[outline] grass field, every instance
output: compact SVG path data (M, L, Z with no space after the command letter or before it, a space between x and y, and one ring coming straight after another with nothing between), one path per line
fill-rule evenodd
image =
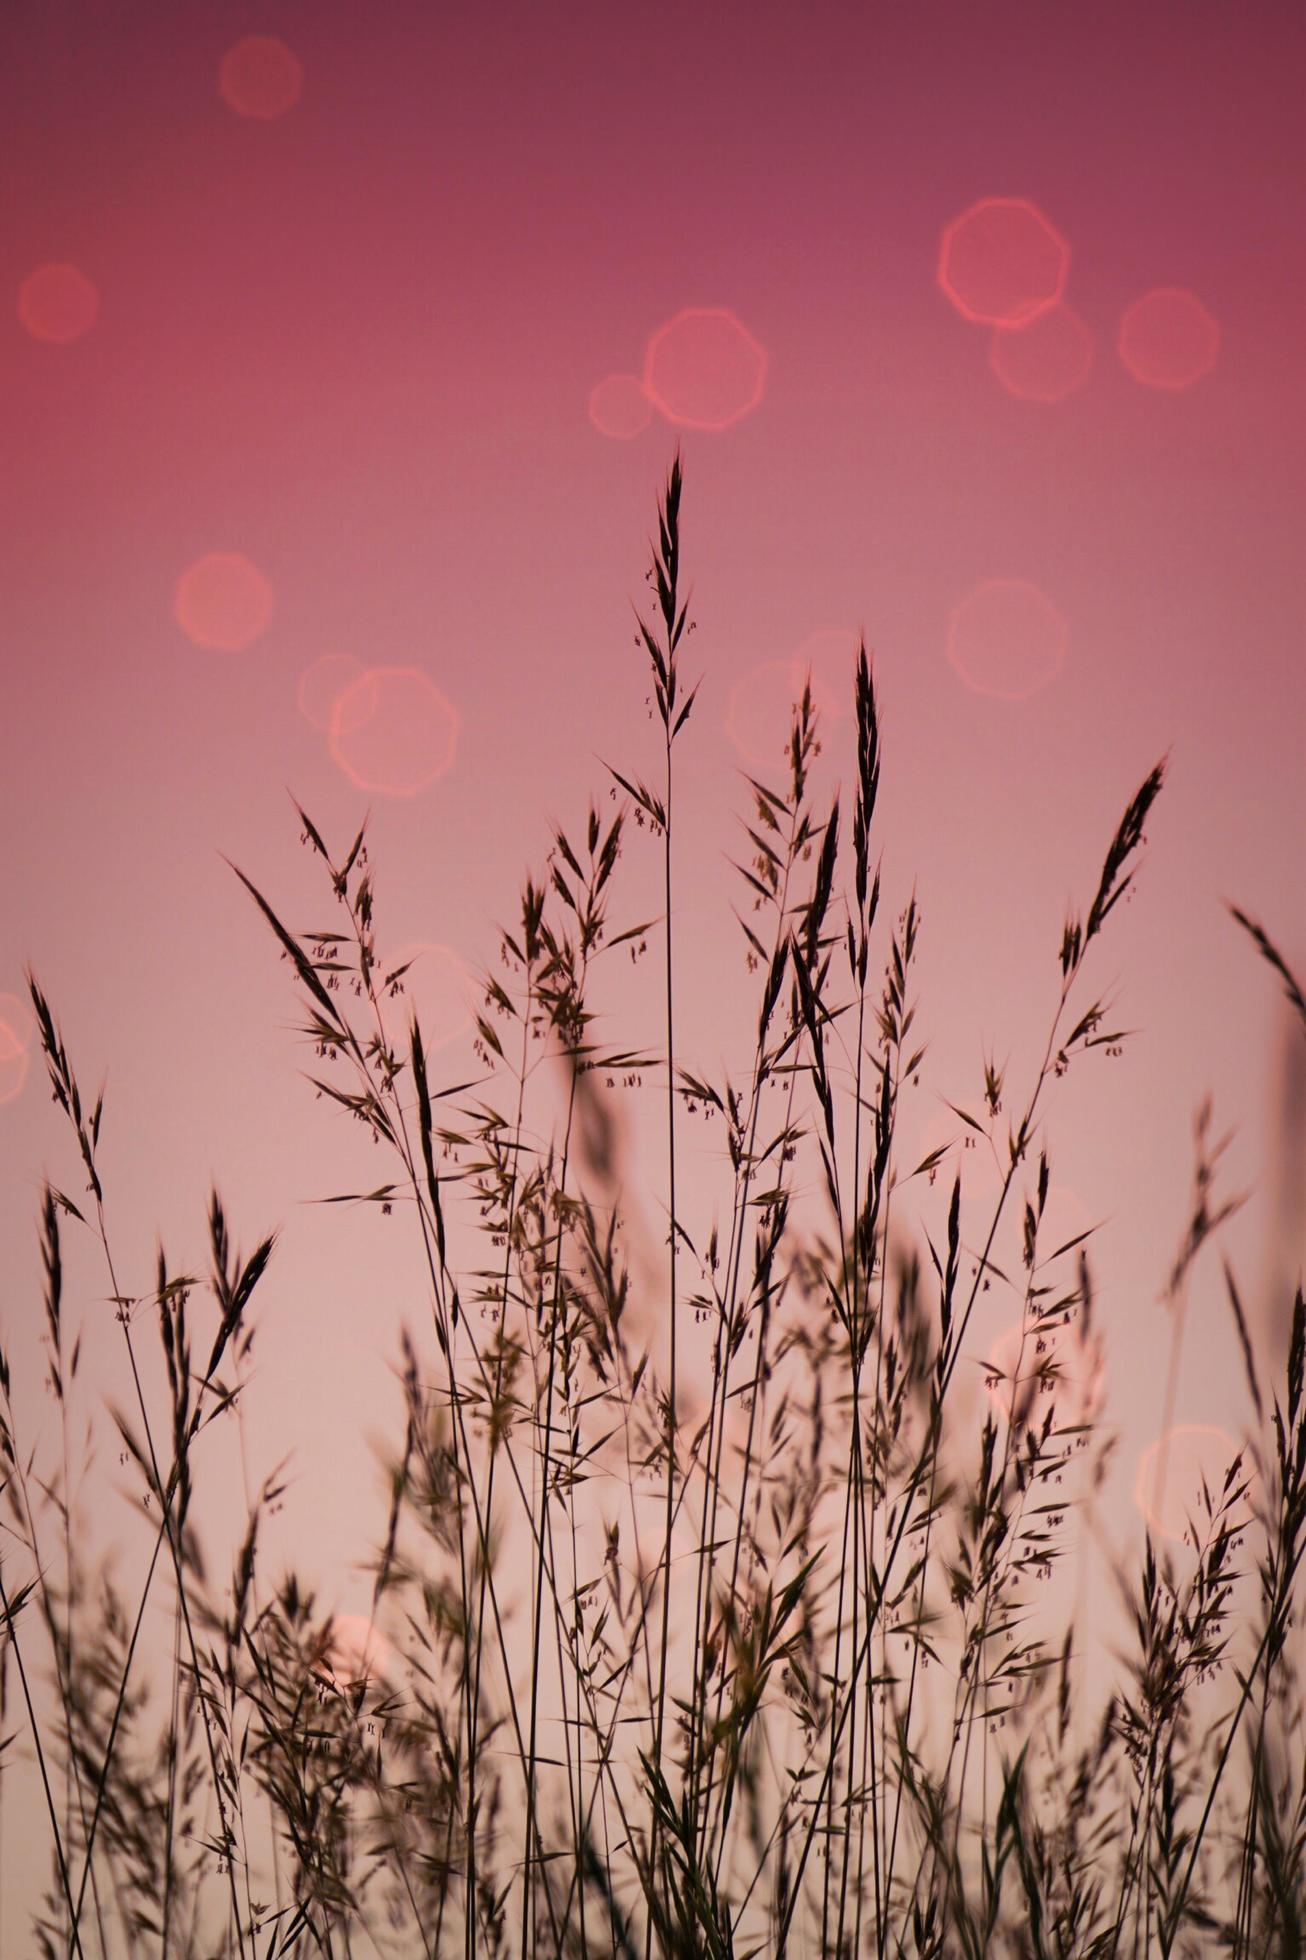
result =
M315 1605L316 1578L267 1570L259 1545L282 1475L256 1483L243 1542L214 1566L194 1523L212 1423L239 1413L273 1236L243 1257L215 1190L205 1277L158 1268L148 1297L125 1295L100 1121L37 979L30 988L52 1091L69 1125L68 1173L40 1206L51 1422L0 1351L1 1883L16 1851L14 1779L39 1802L49 1871L29 1950L46 1954L288 1954L1085 1956L1300 1954L1306 1917L1306 1776L1295 1599L1306 1528L1306 1302L1297 1290L1285 1377L1263 1380L1234 1273L1224 1279L1259 1426L1217 1474L1183 1484L1183 1453L1162 1445L1139 1497L1156 1526L1110 1602L1075 1585L1112 1444L1088 1232L1051 1236L1045 1116L1066 1073L1093 1069L1124 1045L1094 972L1164 797L1160 762L1104 831L1101 876L1076 913L1048 924L1050 986L1040 1066L1022 1082L985 1063L983 1102L953 1106L950 1138L914 1163L899 1146L899 1101L926 1054L914 988L919 902L876 830L882 729L866 648L855 673L857 773L850 801L816 807L811 775L821 736L810 689L795 704L784 777L749 781L737 913L743 937L738 1017L756 1036L746 1075L713 1075L677 1046L676 1003L695 950L675 933L678 868L702 843L676 826L695 696L677 457L662 495L639 643L654 706L653 762L610 770L578 826L557 829L483 983L474 1081L441 1082L386 946L364 830L341 848L298 813L327 930L297 934L248 869L234 867L290 972L317 1094L376 1141L376 1184L356 1195L406 1232L430 1305L397 1359L402 1390L367 1620L336 1624ZM75 1231L99 1244L135 1394L110 1416L150 1532L144 1586L122 1592L70 1495L95 1402L64 1296L63 1238ZM665 1240L654 1282L632 1276L610 1104L635 1087L659 1155ZM1163 1285L1173 1310L1173 1365L1160 1402L1169 1435L1188 1277L1229 1213L1208 1116L1197 1125L1192 1205ZM611 963L656 975L657 1039L627 1047L602 1036L598 994ZM988 1364L978 1415L959 1411L980 1300L1006 1295L1015 1333ZM702 1234L683 1204L690 1134L716 1142L715 1225ZM626 913L621 860L637 836L659 862L659 916ZM1273 968L1306 1032L1306 999L1261 925L1237 912L1252 955ZM1115 1691L1089 1700L1084 1664L1105 1641ZM686 1329L708 1329L710 1368L687 1361ZM171 1616L171 1660L150 1648L159 1605ZM968 1166L984 1162L994 1201L977 1203Z

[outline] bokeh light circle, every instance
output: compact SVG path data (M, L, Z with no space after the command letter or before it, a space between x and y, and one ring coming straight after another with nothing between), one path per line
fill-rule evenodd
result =
M725 726L727 737L742 757L755 769L769 772L761 779L773 785L789 753L795 706L801 699L810 672L806 663L793 658L758 664L733 685L728 698ZM826 677L812 669L810 676L812 701L819 714L817 733L819 741L822 727L842 712L842 703Z
M768 359L763 348L732 311L722 308L685 308L657 330L647 344L642 385L649 399L667 419L680 426L715 432L731 427L758 406L764 391Z
M956 1176L961 1176L963 1215L966 1207L974 1203L991 1218L1003 1182L988 1140L974 1131L946 1105L935 1108L924 1123L909 1154L912 1173L930 1157L937 1158L931 1170L921 1174L945 1192L950 1192ZM980 1119L983 1109L973 1109L969 1112Z
M1214 368L1219 354L1221 335L1217 321L1193 292L1180 288L1154 288L1130 305L1122 316L1117 345L1120 359L1132 377L1142 385L1170 392L1185 392Z
M947 654L951 664L971 691L1012 702L1023 701L1049 684L1064 664L1069 630L1062 616L1036 585L1026 580L990 579L981 584L954 609L948 625Z
M993 373L1008 393L1021 399L1044 404L1059 403L1085 386L1094 365L1095 343L1091 331L1073 310L1063 303L1046 309L1024 326L993 329L988 358Z
M822 726L846 716L851 717L855 710L856 661L861 642L860 633L844 627L817 628L804 637L790 657L802 674L811 669L814 699L821 711Z
M34 1031L34 1019L29 1007L16 994L0 994L0 1105L14 1100L22 1093L30 1063L30 1049Z
M329 1639L323 1650L318 1672L343 1694L362 1685L393 1684L399 1677L399 1659L389 1640L359 1614L337 1614L332 1617Z
M439 780L454 763L460 721L456 710L426 674L414 667L370 668L335 700L329 734L330 753L339 768L357 787L376 794L407 797L416 795ZM360 719L357 711L364 705L370 710Z
M601 434L617 440L631 440L648 428L652 422L653 407L640 378L632 374L612 374L597 383L590 393L587 412L590 422Z
M940 287L957 310L969 321L1009 328L1027 324L1062 299L1069 269L1069 246L1044 214L1028 199L987 196L943 228L936 274Z
M1134 1488L1134 1502L1155 1534L1180 1542L1187 1536L1190 1515L1200 1532L1207 1524L1200 1491L1204 1479L1217 1508L1226 1474L1238 1453L1238 1447L1224 1430L1216 1426L1187 1424L1173 1427L1145 1450L1140 1458ZM1247 1483L1251 1472L1245 1456L1238 1483ZM1158 1490L1164 1453L1164 1487Z
M347 693L352 697L342 720L342 732L347 733L367 720L376 708L375 687L358 688L358 683L366 678L363 666L354 656L341 653L328 653L320 656L302 671L298 681L296 699L298 713L318 732L330 735L337 701Z
M406 966L401 982L405 1023L415 1010L421 1030L423 1050L427 1056L452 1044L471 1029L482 998L473 974L461 957L444 942L409 942L393 954L387 953L380 966L380 980Z
M286 44L274 36L253 35L242 38L226 51L219 64L218 89L222 100L233 113L245 119L272 121L287 113L298 102L302 89L302 65Z
M238 652L246 649L265 632L274 611L274 594L268 579L243 554L217 551L205 554L184 571L176 584L175 615L183 631L196 644L208 650Z
M18 314L21 323L33 338L51 345L69 345L83 337L94 326L99 310L99 293L95 285L80 268L70 262L52 262L38 267L23 281L19 291Z
M12 993L0 993L0 1023L6 1025L21 1047L28 1048L36 1035L37 1027L34 1013L28 998Z
M1011 1324L989 1350L985 1364L986 1390L996 1414L1013 1426L1041 1427L1049 1405L1054 1405L1053 1432L1082 1425L1092 1412L1099 1359L1083 1338L1075 1321L1041 1326L1031 1320Z

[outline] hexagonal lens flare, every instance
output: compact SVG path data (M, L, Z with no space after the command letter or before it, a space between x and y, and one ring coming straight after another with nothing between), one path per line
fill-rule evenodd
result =
M732 426L758 406L764 391L767 366L766 352L731 310L722 308L685 308L653 335L647 347L642 384L650 400L668 420L681 426L718 432Z
M274 594L268 579L241 553L209 552L193 563L179 578L175 594L175 614L181 628L194 643L210 651L243 652L266 631L274 609Z
M1029 199L989 197L980 200L943 229L936 272L941 289L963 317L974 322L1011 328L1027 324L1062 299L1068 274L1070 247L1043 213Z
M1208 1522L1202 1496L1203 1484L1218 1508L1226 1475L1239 1450L1225 1431L1215 1426L1184 1424L1172 1428L1154 1442L1141 1456L1134 1486L1134 1501L1154 1533L1179 1542L1189 1537L1189 1517L1201 1532ZM1246 1483L1251 1471L1245 1459L1239 1481Z
M1030 323L1014 328L994 328L990 342L989 361L993 373L1007 391L1019 399L1051 405L1063 401L1083 387L1089 379L1094 364L1095 344L1091 331L1073 310L1061 303L1040 313Z
M22 1092L27 1076L31 1058L30 1048L33 1030L33 1019L30 1009L16 995L4 994L0 996L0 1105L15 1100Z
M1093 1405L1098 1369L1097 1357L1083 1340L1075 1323L1039 1325L1033 1321L1009 1325L991 1349L985 1363L985 1385L996 1414L1015 1427L1042 1425L1049 1403L1055 1404L1054 1431L1077 1426L1086 1421Z
M1196 295L1184 288L1155 288L1131 304L1122 317L1117 344L1120 358L1131 376L1142 385L1170 392L1182 392L1192 387L1216 366L1222 337L1218 323Z
M83 337L94 325L99 313L99 294L95 285L80 268L70 262L55 262L40 266L23 281L19 291L18 314L21 323L33 338L51 345L69 345Z
M330 735L337 701L347 693L351 694L351 704L342 722L342 732L347 733L364 722L375 710L375 689L359 689L357 684L366 677L361 663L350 654L328 653L320 656L301 673L297 688L296 701L299 714L318 732Z
M475 977L457 952L443 942L409 942L393 953L387 952L381 962L381 979L404 968L398 1000L402 1005L405 1026L413 1011L417 1012L425 1055L429 1056L453 1043L472 1028L475 1008L480 1004Z
M601 434L617 440L632 440L650 426L654 410L640 377L632 374L612 374L597 383L590 394L587 411L590 422Z
M791 736L795 704L800 701L809 671L807 663L791 659L762 663L752 669L730 690L725 723L728 739L754 770L767 772L759 778L772 787L781 788ZM837 717L842 706L825 677L811 671L812 699L822 718Z
M1026 580L992 579L984 582L954 609L949 624L947 647L949 661L972 691L1012 702L1023 701L1050 683L1064 663L1068 639L1067 623L1038 587Z
M221 99L233 113L245 119L272 121L287 113L299 100L302 90L302 65L285 43L274 36L250 35L235 43L224 55L219 66L218 88Z
M453 765L460 721L456 710L426 674L413 666L369 669L334 701L328 749L339 768L358 788L374 793L399 797L415 796L436 782ZM364 706L371 710L360 718L357 710Z
M399 1658L389 1640L360 1615L336 1614L331 1620L331 1636L321 1656L320 1674L343 1694L362 1685L397 1681L400 1669Z

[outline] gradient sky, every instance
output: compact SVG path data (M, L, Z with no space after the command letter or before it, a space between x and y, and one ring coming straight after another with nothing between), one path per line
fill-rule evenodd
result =
M778 754L793 663L809 658L829 717L824 796L851 777L851 656L858 628L874 650L886 732L880 837L890 918L915 886L923 913L919 1022L932 1047L904 1128L933 1143L953 1133L942 1097L974 1107L989 1052L1027 1085L1055 1003L1065 904L1087 905L1115 822L1155 760L1171 755L1135 899L1110 921L1090 978L1137 1037L1058 1086L1048 1130L1067 1217L1111 1220L1096 1249L1125 1489L1153 1433L1168 1330L1156 1297L1187 1219L1193 1110L1211 1092L1227 1190L1257 1189L1227 1238L1271 1354L1270 1274L1301 1258L1276 1166L1288 1038L1274 980L1219 903L1234 899L1306 968L1303 609L1306 42L1299 8L1279 4L711 7L101 5L19 0L0 24L0 620L5 848L0 856L0 1311L17 1370L40 1371L39 1175L75 1190L78 1175L36 1057L24 1068L23 963L33 963L87 1084L109 1073L103 1146L111 1228L132 1291L149 1289L156 1229L178 1265L200 1265L210 1177L243 1244L281 1224L247 1418L256 1473L295 1448L280 1551L319 1572L329 1601L356 1612L381 1507L367 1439L394 1419L394 1334L423 1313L416 1259L384 1220L307 1201L376 1178L368 1149L305 1088L289 976L224 853L298 926L332 923L286 791L342 850L370 807L382 948L431 947L424 1011L453 1016L441 1062L466 1073L453 961L486 962L557 822L578 828L607 763L650 774L658 759L632 623L658 491L678 439L685 455L684 537L704 691L680 746L682 1051L705 1066L746 1059L721 976L746 976L730 904L742 764ZM1213 1256L1194 1281L1179 1403L1183 1421L1238 1430L1246 1410ZM90 1380L120 1390L105 1279L69 1227L70 1310L85 1316ZM107 1536L131 1534L106 1440L90 1499ZM621 921L651 916L655 863L632 840ZM631 1043L657 1040L656 1008L634 992Z

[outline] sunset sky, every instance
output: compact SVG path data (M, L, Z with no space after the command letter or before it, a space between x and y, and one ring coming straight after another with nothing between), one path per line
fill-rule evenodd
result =
M295 928L333 924L331 897L299 840L292 795L342 855L368 811L382 948L426 952L415 991L446 1081L474 1073L464 998L560 825L577 831L612 779L661 767L634 630L658 494L679 443L699 701L678 748L678 1045L687 1064L743 1069L754 1009L733 902L746 769L776 768L794 683L809 663L827 729L819 802L852 783L852 660L860 630L873 652L884 721L882 939L914 888L924 918L915 989L928 1058L904 1110L905 1157L958 1134L945 1102L979 1104L986 1055L1008 1063L1012 1098L1028 1089L1055 1008L1065 907L1087 908L1117 819L1155 761L1170 757L1135 896L1110 919L1086 980L1132 1037L1054 1086L1047 1137L1065 1219L1105 1225L1093 1246L1119 1451L1119 1528L1157 1421L1170 1327L1157 1298L1188 1220L1194 1111L1211 1094L1223 1193L1255 1192L1225 1236L1271 1367L1303 1235L1282 1181L1284 1086L1301 1060L1275 978L1221 904L1235 901L1306 969L1303 467L1306 319L1304 40L1299 10L1280 4L682 6L76 4L25 2L0 26L0 609L5 847L0 858L0 1327L40 1420L40 1176L77 1195L83 1180L35 1046L22 969L32 964L90 1095L108 1074L102 1145L108 1224L125 1289L149 1291L157 1232L177 1268L202 1270L211 1179L245 1248L277 1225L246 1418L250 1477L294 1452L275 1556L302 1563L341 1611L366 1611L365 1561L384 1510L370 1442L394 1422L396 1330L427 1323L406 1221L310 1201L381 1179L371 1148L308 1088L290 976L229 858ZM1236 1436L1248 1412L1216 1254L1192 1282L1178 1417ZM125 1392L104 1267L68 1222L68 1311L84 1328L88 1404ZM83 1497L106 1545L136 1532L107 1429ZM655 847L632 828L611 913L622 927L657 910ZM658 1000L630 979L609 1038L656 1045ZM656 1140L628 1209L649 1247L662 1238ZM708 1155L686 1175L703 1219L716 1201ZM944 1193L919 1187L923 1222L936 1230Z

